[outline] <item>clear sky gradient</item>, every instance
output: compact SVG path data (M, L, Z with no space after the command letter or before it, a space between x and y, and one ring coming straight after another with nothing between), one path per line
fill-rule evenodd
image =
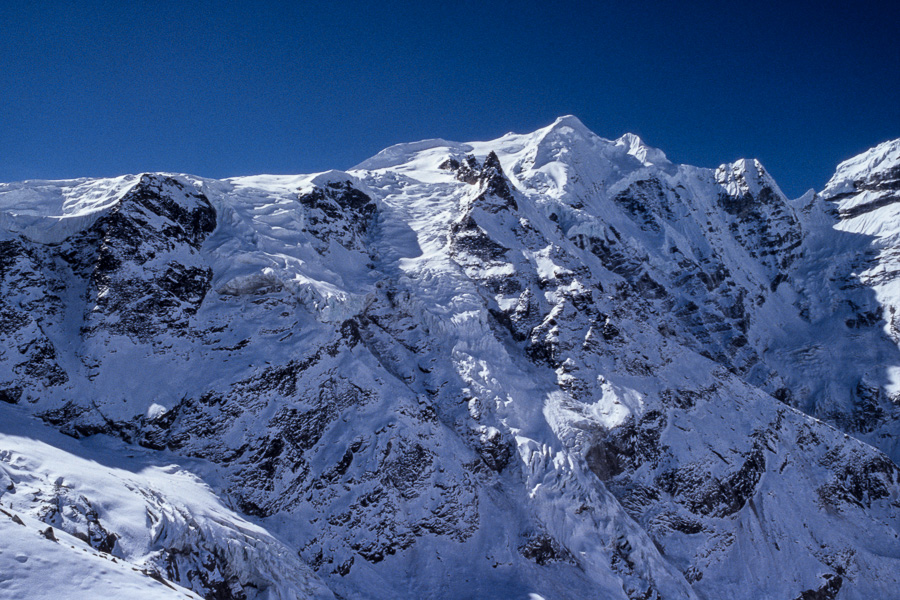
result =
M216 177L261 173L299 173L348 168L393 143L438 137L460 141L491 139L509 131L526 132L551 123L560 114L574 114L599 135L613 139L630 130L666 152L673 161L712 167L742 157L758 157L791 197L824 185L838 162L884 140L900 137L900 7L894 2L815 3L795 2L498 2L458 0L439 2L226 2L18 1L0 1L0 181L98 176L162 170Z

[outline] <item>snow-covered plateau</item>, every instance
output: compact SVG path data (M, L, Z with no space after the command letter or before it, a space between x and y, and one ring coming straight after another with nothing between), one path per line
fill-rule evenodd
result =
M347 172L212 179L154 172L115 178L0 183L0 598L203 598L219 600L367 598L900 600L900 140L887 142L841 164L822 192L788 200L758 160L742 160L710 169L675 164L632 134L607 141L569 115L536 132L469 144L432 140L390 147Z

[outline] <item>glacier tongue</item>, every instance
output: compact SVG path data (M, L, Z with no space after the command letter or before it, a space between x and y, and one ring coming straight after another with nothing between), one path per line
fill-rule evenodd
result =
M101 435L81 441L61 436L10 406L0 406L0 483L7 483L0 498L0 523L5 533L0 565L8 553L24 565L6 564L2 572L13 575L0 592L0 597L94 597L103 593L135 595L144 598L186 597L305 598L334 598L327 588L291 550L260 527L229 509L197 475L217 480L217 468L202 461L185 460L132 447ZM43 579L26 576L30 562L42 565Z
M23 556L54 543L36 532L51 526L58 541L47 555L61 574L105 560L109 577L83 580L99 593L118 585L149 597L177 592L226 599L326 597L407 598L898 598L898 399L900 392L896 204L900 188L897 141L843 163L823 193L789 201L758 161L742 160L711 170L675 164L631 134L607 141L568 115L535 132L464 144L435 139L390 147L351 170L297 176L263 175L218 181L177 174L0 185L0 400L17 406L0 408L0 525ZM0 552L0 564L33 586L26 562ZM0 579L0 597L25 589ZM40 593L62 588L58 577Z

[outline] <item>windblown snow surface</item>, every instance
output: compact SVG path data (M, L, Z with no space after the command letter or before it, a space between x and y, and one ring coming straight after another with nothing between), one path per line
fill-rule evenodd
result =
M211 180L177 173L0 185L0 598L195 597L222 599L365 598L853 599L900 598L900 347L900 141L888 142L842 164L822 192L789 201L757 160L742 160L712 170L675 164L633 135L603 140L569 115L534 133L465 144L432 140L390 147L347 172Z

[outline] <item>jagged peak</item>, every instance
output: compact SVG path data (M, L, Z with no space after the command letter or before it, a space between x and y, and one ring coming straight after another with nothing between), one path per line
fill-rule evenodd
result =
M715 171L716 182L724 186L730 195L739 196L749 193L754 196L758 195L764 188L770 188L786 201L786 198L778 185L759 160L742 158L730 163L720 165Z
M502 208L509 208L516 210L518 206L514 198L510 181L505 174L500 160L497 154L492 149L480 165L475 155L468 155L461 161L451 158L442 163L441 168L455 172L456 179L471 185L477 185L477 194L470 198L470 202L481 204L492 204L495 209ZM487 201L488 196L500 200L499 204L493 201Z
M510 183L503 171L499 158L495 152L491 151L484 160L480 176L481 182L482 195L487 194L494 196L502 200L502 206L516 211L518 207L513 195Z
M500 163L499 159L497 155L494 151L490 151L488 155L487 155L483 164L484 170L492 168L502 173L502 167Z

